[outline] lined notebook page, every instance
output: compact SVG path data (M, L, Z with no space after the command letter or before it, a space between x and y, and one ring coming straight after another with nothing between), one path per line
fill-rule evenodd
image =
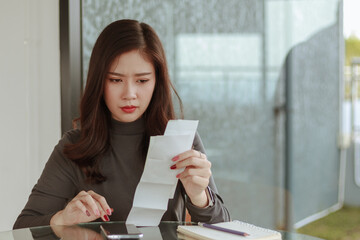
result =
M231 222L225 222L214 224L213 225L234 230L245 232L251 235L244 237L224 232L203 227L194 225L195 226L181 226L183 225L178 226L177 231L185 236L189 236L195 239L206 240L242 240L246 239L267 240L281 240L281 235L279 232L272 230L260 227L247 223L235 220Z

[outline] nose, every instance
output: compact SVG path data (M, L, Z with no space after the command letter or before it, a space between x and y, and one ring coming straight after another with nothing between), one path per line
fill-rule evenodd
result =
M130 84L129 82L125 84L123 91L122 98L126 100L128 100L135 99L137 95L136 94L136 86L134 86L131 82Z

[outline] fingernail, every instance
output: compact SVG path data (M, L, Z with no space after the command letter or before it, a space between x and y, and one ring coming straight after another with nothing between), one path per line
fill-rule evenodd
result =
M110 209L107 209L106 211L108 215L112 215L110 214L112 213Z
M113 211L114 213L114 209L112 208L110 208L112 213Z
M174 156L176 157L172 158L172 161L177 161L179 158L179 156Z
M109 217L106 215L105 215L102 217L106 220L104 221L109 221Z
M87 209L86 211L86 215L90 217L90 213Z
M170 169L176 169L176 164L175 164L171 166Z
M178 174L177 173L176 178L179 178L180 176L180 174Z

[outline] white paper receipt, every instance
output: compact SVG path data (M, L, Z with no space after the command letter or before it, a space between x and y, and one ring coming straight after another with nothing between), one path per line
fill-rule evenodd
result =
M176 176L182 169L171 170L170 167L173 163L171 159L177 155L191 149L198 124L198 120L170 120L167 125L165 132L163 136L154 136L150 138L150 142L143 173L135 192L133 206L128 216L126 223L138 226L155 226L159 225L161 219L167 208L168 200L173 198L178 180Z

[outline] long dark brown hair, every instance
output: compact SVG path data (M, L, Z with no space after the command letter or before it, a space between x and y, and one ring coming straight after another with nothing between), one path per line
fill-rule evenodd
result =
M147 24L132 20L125 19L116 21L108 25L100 34L94 46L90 59L86 85L80 104L80 114L79 121L81 132L79 141L73 144L66 145L64 149L64 153L67 157L75 162L84 172L87 178L87 182L94 183L100 183L106 180L106 176L102 175L100 171L99 164L103 156L108 150L110 146L109 132L111 121L111 114L107 107L103 98L104 86L107 73L111 64L117 56L126 52L137 49L148 59L152 62L155 70L156 82L152 98L148 107L144 114L146 128L145 132L143 153L147 151L150 136L163 134L168 120L175 119L175 114L172 99L172 94L171 90L173 90L180 103L181 115L182 113L182 105L181 100L173 86L169 77L165 53L161 42L155 31Z

